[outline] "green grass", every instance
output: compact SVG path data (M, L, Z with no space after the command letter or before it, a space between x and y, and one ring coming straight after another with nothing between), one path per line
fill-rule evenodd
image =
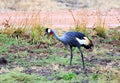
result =
M97 35L104 38L107 36L107 31L106 27L104 27L100 25L99 25L95 27L96 35Z
M2 75L0 75L0 82L3 83L40 83L44 82L49 83L59 83L63 82L64 83L74 82L87 83L85 82L92 83L107 83L105 82L113 83L117 83L119 82L114 79L108 79L109 78L112 76L114 78L115 76L116 75L112 75L111 72L107 72L103 74L90 74L88 75L84 74L76 75L75 73L71 72L62 72L55 74L52 75L47 77L43 76L30 75L28 74L17 72L12 72ZM54 77L55 78L51 80L53 81L48 80L51 78L52 78Z
M0 82L3 83L22 83L20 82L25 83L40 83L38 82L42 79L41 78L34 75L28 75L24 73L16 72L12 72L2 75L0 75Z
M6 56L9 63L10 64L4 65L0 65L0 72L3 71L5 71L0 74L0 83L62 83L60 82L67 83L71 83L71 82L75 83L79 82L80 83L119 83L120 79L118 78L120 74L119 71L120 71L120 67L119 62L120 62L119 53L114 49L118 49L118 46L113 46L108 44L107 42L111 42L115 39L107 40L110 38L105 38L103 42L102 40L102 43L98 42L95 42L94 50L91 52L87 51L83 48L82 48L85 59L85 63L86 67L88 70L84 72L82 69L82 63L80 54L78 49L76 48L73 49L73 62L72 60L73 67L77 65L77 66L81 68L77 68L72 68L68 70L65 68L69 67L70 59L70 50L68 47L67 49L60 44L54 37L48 36L50 37L46 36L39 38L37 43L34 43L28 42L24 39L21 37L17 38L8 36L4 34L0 34L0 55L4 56L5 55ZM39 76L40 72L28 74L24 73L24 71L22 70L31 69L34 67L36 68L35 71L38 71L40 67L41 68L47 68L51 69L53 73L51 73L50 75L44 76L40 75ZM108 65L106 66L99 64L99 60L111 60L111 62L107 63ZM8 52L11 50L10 47L11 46L17 46L11 49L15 50L16 49L18 51ZM15 71L15 67L19 69L19 67L23 68L23 69L19 71ZM111 66L111 64L114 65L113 63L118 64L117 66ZM91 62L92 59L96 59L96 62ZM110 46L104 49L104 45ZM79 74L76 74L75 70L79 72ZM40 47L34 47L38 45L39 43ZM111 55L112 52L115 52L114 55ZM44 45L48 45L46 47L42 46ZM118 32L113 34L117 34L118 36ZM99 37L95 37L98 39L99 39ZM111 53L111 49L113 50ZM21 50L19 49L24 48ZM116 39L118 37L117 35ZM26 48L28 49L23 49Z
M14 39L16 38L9 37L5 34L0 34L0 53L2 53L7 52L10 46L13 45L17 46L17 45L21 46L22 45L27 45L27 42L23 40L19 39Z

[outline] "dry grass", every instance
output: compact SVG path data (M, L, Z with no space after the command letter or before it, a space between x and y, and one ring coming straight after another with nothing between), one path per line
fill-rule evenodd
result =
M96 35L100 36L101 37L105 38L107 34L106 30L108 30L106 28L101 26L102 25L97 25L99 26L96 26L94 30L96 31Z
M71 14L73 18L75 25L75 29L73 30L84 33L85 34L87 34L87 27L88 19L87 14L87 10L83 10L83 12L79 13L79 11L77 15L79 19L75 18L75 17L72 11L70 9L69 11Z
M87 13L88 15L88 10L83 10L82 12L78 12L77 16L78 16L76 19L72 11L70 9L69 11L71 14L73 18L75 25L75 29L73 30L80 32L81 32L87 35L89 31L87 31L88 18ZM106 16L103 18L102 19L101 12L99 9L96 13L97 14L96 18L97 17L96 25L95 23L93 27L95 27L93 30L95 30L96 34L97 35L101 37L104 37L105 38L107 34L107 27L105 26L105 22L107 14L107 13L106 11ZM94 33L93 31L91 32ZM80 19L77 19L78 18Z
M95 25L95 28L92 30L95 30L97 35L101 37L105 38L107 34L107 28L105 24L105 22L107 15L108 12L106 12L106 16L103 18L101 17L101 13L99 9L96 13L97 15L97 21Z
M43 35L46 34L44 32L45 30L43 29L45 28L40 25L37 25L33 27L32 26L30 36L30 40L34 43L39 42L37 41L42 40Z

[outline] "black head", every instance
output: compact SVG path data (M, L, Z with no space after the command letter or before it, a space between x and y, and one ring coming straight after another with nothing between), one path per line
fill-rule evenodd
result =
M93 49L94 46L92 42L88 37L84 37L86 41L86 44L82 45L87 49Z
M87 49L92 49L94 46L91 40L88 40L91 42L89 44L84 47Z
M48 34L48 35L52 35L53 33L52 29L48 28L46 28L45 35Z

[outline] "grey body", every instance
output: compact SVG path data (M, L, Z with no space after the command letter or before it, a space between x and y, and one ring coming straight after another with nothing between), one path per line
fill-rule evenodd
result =
M85 69L84 59L83 54L80 48L81 48L81 46L85 47L87 49L91 48L93 46L92 41L87 38L83 33L77 32L67 32L62 36L61 37L57 35L57 34L54 30L47 28L46 30L46 34L54 34L56 38L60 41L65 45L69 46L70 48L70 65L72 65L72 60L73 56L72 51L72 47L77 47L79 50L80 51L83 64L83 69Z

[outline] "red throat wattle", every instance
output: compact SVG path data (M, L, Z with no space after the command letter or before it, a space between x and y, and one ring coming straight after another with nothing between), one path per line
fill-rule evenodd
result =
M53 32L50 32L50 35L53 35Z

